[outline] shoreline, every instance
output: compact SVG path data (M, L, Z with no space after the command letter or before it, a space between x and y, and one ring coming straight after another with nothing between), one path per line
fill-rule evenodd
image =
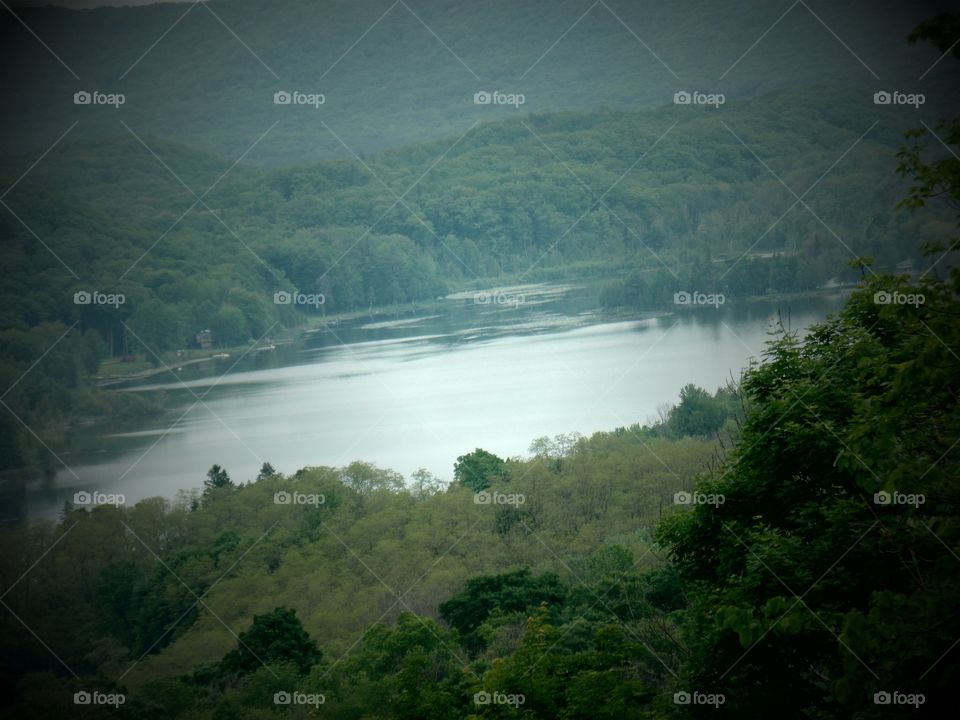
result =
M110 389L118 385L145 379L183 368L220 359L258 352L271 351L282 345L293 344L312 334L325 331L331 326L366 318L372 321L388 318L401 322L409 318L436 311L452 302L465 302L479 292L497 292L539 287L552 288L551 295L589 287L591 283L575 283L571 280L513 285L502 284L479 290L470 289L456 291L432 300L418 301L392 306L376 306L363 310L352 310L317 318L311 318L301 325L287 329L282 339L272 339L260 347L245 345L221 348L207 351L191 350L189 359L163 357L166 366L153 367L129 373L89 376L92 385L97 388ZM728 299L724 304L739 304L798 300L848 293L856 289L856 284L787 293L745 296ZM663 308L644 309L625 307L604 309L598 305L594 310L599 318L614 320L646 320L700 308L692 305L675 305ZM116 360L111 365L121 365Z

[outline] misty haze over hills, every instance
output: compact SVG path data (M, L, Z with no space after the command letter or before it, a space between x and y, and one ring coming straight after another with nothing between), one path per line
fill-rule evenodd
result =
M451 3L434 0L404 3L285 0L232 0L189 7L166 5L78 13L62 8L25 9L22 18L63 61L63 65L5 12L1 58L5 101L23 112L18 121L5 114L1 128L3 153L45 148L76 119L71 138L123 134L122 120L135 130L236 158L276 123L244 162L297 164L318 158L361 154L418 141L459 136L471 123L558 110L663 107L681 90L721 93L734 103L787 87L838 86L848 87L851 105L870 104L875 91L902 87L929 94L931 104L943 96L944 71L935 69L919 79L939 55L931 48L907 46L903 30L933 12L933 5L896 2L796 4L788 10L765 2L671 2L586 4L574 1ZM83 90L125 94L122 108L73 106L73 94ZM277 91L323 94L323 105L278 108L272 100ZM474 105L477 91L523 94L523 105Z

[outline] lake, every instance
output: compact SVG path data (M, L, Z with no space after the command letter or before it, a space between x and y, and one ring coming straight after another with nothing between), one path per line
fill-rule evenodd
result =
M34 517L52 516L80 489L124 494L128 505L151 496L174 497L178 490L200 487L210 465L221 464L236 483L254 478L264 460L285 474L309 465L343 466L358 458L409 475L420 466L449 481L456 457L480 446L503 457L525 455L532 439L574 432L586 434L654 419L658 406L676 402L682 385L693 382L712 391L738 375L751 358L761 355L772 323L778 317L799 332L841 307L843 294L774 301L732 302L716 307L685 308L664 316L612 319L596 312L595 290L551 285L521 288L505 302L475 302L471 295L452 296L414 317L381 315L340 322L305 336L303 343L217 360L153 379L122 391L167 394L170 411L137 428L94 428L75 441L53 483L37 481L27 488L27 514Z

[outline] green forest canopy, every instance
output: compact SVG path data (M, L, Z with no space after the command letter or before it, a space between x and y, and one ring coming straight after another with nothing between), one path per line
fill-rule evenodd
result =
M523 503L478 505L469 486L413 494L376 468L309 468L287 477L265 470L253 484L210 486L199 501L146 500L131 508L67 509L61 522L3 529L5 603L41 637L51 640L70 674L9 613L3 617L4 656L21 677L16 690L25 717L59 717L81 689L124 694L129 717L262 717L285 711L273 698L279 692L319 705L326 717L497 717L515 707L531 718L652 718L698 716L718 704L735 716L770 714L785 707L828 717L886 717L874 694L924 700L918 716L938 717L951 704L958 659L949 651L960 631L958 592L955 440L960 434L956 379L960 272L947 281L881 277L866 280L838 316L815 328L802 343L789 333L771 342L764 363L745 372L736 403L689 388L665 424L620 429L567 443L535 443L536 457L507 461L505 474L490 477L490 489ZM736 445L683 434L684 416L707 417L727 413ZM323 495L319 505L276 504L273 496L282 490ZM920 306L875 303L879 291L925 295ZM13 582L47 549L43 562L30 569L30 585Z

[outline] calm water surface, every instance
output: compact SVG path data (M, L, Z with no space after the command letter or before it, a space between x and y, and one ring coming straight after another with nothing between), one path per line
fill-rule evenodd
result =
M456 457L479 446L503 456L525 455L533 438L576 431L585 434L651 420L660 404L676 402L680 388L690 381L714 391L762 353L772 321L779 317L800 331L841 307L841 295L695 309L655 318L608 321L590 311L596 294L582 290L537 292L534 288L518 306L476 305L469 301L447 301L430 315L396 320L381 316L342 323L311 335L304 344L198 366L125 391L148 393L164 392L174 400L171 411L147 425L124 432L87 432L63 458L70 469L59 472L53 483L36 483L27 490L28 515L53 516L78 488L125 494L128 505L151 495L172 498L178 490L199 487L212 463L224 465L235 482L253 478L264 460L286 474L308 465L340 466L360 458L408 475L420 466L448 480Z

